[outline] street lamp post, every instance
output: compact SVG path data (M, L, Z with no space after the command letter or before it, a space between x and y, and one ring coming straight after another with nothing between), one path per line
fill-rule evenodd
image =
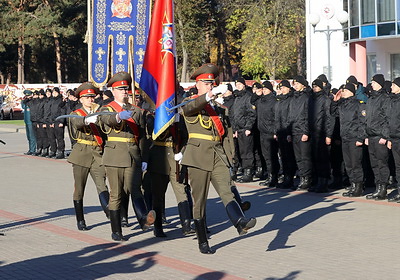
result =
M320 16L317 14L310 14L309 17L309 21L310 23L313 27L313 32L315 33L319 32L320 33L325 33L327 40L328 62L328 80L331 81L331 65L330 50L330 46L331 34L334 32L339 31L343 31L344 29L343 28L337 29L331 29L329 25L330 24L328 24L326 29L321 29L315 30L316 25L320 22ZM348 14L346 11L342 11L337 14L336 19L337 19L339 23L344 24L348 21ZM325 14L328 20L333 17L334 13L333 9L331 9L329 14ZM323 11L326 12L326 9Z

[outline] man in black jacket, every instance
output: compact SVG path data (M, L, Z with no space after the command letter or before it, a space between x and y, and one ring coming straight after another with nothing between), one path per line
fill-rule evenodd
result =
M330 176L330 163L329 152L334 125L334 119L330 112L331 101L327 94L323 89L324 86L322 80L317 79L312 82L312 89L313 91L309 100L309 121L311 138L312 156L312 161L314 169L314 177L318 178L318 183L308 190L320 193L328 192L328 183ZM302 189L307 188L309 184L304 184L299 188Z
M284 181L278 186L285 189L293 188L293 178L295 174L296 170L296 165L294 153L290 133L290 121L288 113L293 95L293 91L290 84L288 80L283 80L278 84L277 89L281 92L277 97L277 101L275 107L275 133L274 137L278 142L279 149L281 154L282 162L282 168L284 177Z
M396 174L400 174L400 121L399 123L400 117L400 77L393 80L392 87L392 94L390 100L390 104L388 112L389 124L389 140L387 144L388 148L392 150L393 155L395 163L396 170ZM400 186L398 186L398 194L390 199L388 200L391 202L400 202Z
M45 114L45 104L47 104L48 100L48 99L43 89L39 89L39 101L37 107L37 112L36 116L37 124L37 145L38 149L37 153L34 154L38 156L46 157L48 154L49 143L47 133L47 126L45 117L44 112Z
M254 142L252 131L256 120L256 113L250 101L252 94L251 88L247 87L246 86L244 78L238 78L235 82L237 90L234 91L235 96L234 103L232 107L232 125L234 137L238 139L239 155L241 159L244 171L244 175L239 180L239 182L251 182L253 179L253 168L254 156L253 152Z
M293 146L297 165L300 178L299 189L309 189L311 182L312 169L311 154L311 144L310 137L308 108L311 89L303 76L296 76L293 81L293 86L295 90L293 98L291 100L289 112L290 127L291 139L288 139L293 142Z
M52 96L48 104L49 105L48 120L49 125L48 130L48 134L50 141L50 152L48 156L49 158L63 159L64 157L65 144L64 137L64 120L55 121L58 116L66 114L66 109L65 102L62 95L61 95L58 87L55 87L52 93Z
M388 159L389 157L388 148L386 147L387 141L389 137L388 118L389 95L387 93L383 88L385 81L383 74L377 74L373 76L371 84L372 90L366 106L366 130L367 138L365 139L365 143L368 147L371 164L372 169L375 177L376 189L373 194L367 195L366 199L372 199L381 200L386 198L387 194L387 186L389 175Z
M346 170L350 180L351 184L349 191L343 193L343 196L352 197L357 197L362 195L363 191L363 170L362 166L363 150L363 142L366 137L365 130L365 115L366 117L365 103L359 100L355 97L356 91L355 85L351 83L347 83L343 90L339 90L335 95L331 106L332 110L332 115L339 117L340 127L340 134L342 142L342 152Z
M256 91L256 94L252 98L251 102L256 107L257 117L257 126L260 133L260 141L262 153L265 160L268 175L267 179L259 184L260 186L275 187L278 181L279 164L278 153L278 143L274 137L275 131L275 107L277 100L272 84L268 81L262 83L262 92Z

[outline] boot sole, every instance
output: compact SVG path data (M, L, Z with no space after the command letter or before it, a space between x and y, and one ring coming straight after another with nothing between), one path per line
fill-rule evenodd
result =
M154 224L156 218L156 214L154 210L150 210L147 215L146 220L146 222L143 227L143 231L147 231L148 230L150 226Z
M257 221L256 220L255 218L252 218L246 225L239 233L239 235L243 235L247 234L248 230L249 230L255 226Z

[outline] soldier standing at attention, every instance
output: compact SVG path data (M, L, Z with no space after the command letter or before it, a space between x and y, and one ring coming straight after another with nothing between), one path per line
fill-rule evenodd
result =
M133 199L133 205L135 213L142 230L146 230L155 222L155 214L154 210L148 211L141 191L142 171L147 170L147 153L144 149L145 143L144 131L145 123L141 109L128 103L128 91L129 87L132 83L132 79L129 73L123 72L119 72L110 79L107 86L112 88L114 100L102 108L101 111L108 112L115 112L115 114L109 115L101 115L100 120L102 128L107 135L107 141L104 148L103 161L110 186L110 200L109 204L112 233L112 239L116 241L126 240L122 234L120 211L121 203L121 196L123 191L129 190Z
M227 213L231 221L238 231L239 235L245 234L249 229L254 227L256 223L256 218L249 219L245 217L239 205L235 200L231 191L228 161L223 145L227 138L227 126L223 119L221 120L217 111L221 109L217 106L213 107L215 96L212 90L215 80L219 73L218 68L212 64L205 64L194 73L191 78L196 80L197 95L190 97L195 100L183 106L183 114L188 132L188 142L183 154L182 165L188 166L188 173L191 184L194 203L193 214L200 253L212 255L215 251L210 248L208 242L206 233L205 212L206 203L210 182L211 182L224 203Z
M83 108L75 110L71 114L85 117L86 118L69 118L69 127L72 131L71 135L75 135L76 144L74 145L68 160L73 165L74 187L74 191L73 198L78 230L87 230L86 224L84 219L83 206L83 200L84 192L88 176L90 174L97 188L101 205L107 217L109 217L108 203L109 201L109 195L106 183L106 179L105 168L101 164L103 148L103 136L99 128L95 123L98 116L92 116L86 117L87 115L96 112L100 106L94 103L94 98L98 90L95 86L88 82L79 86L76 93Z

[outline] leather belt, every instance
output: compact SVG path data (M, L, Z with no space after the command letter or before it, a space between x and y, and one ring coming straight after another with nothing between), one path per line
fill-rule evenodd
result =
M216 142L220 141L220 137L218 136L209 135L197 133L189 133L189 139L191 138L204 139L202 140L216 141Z
M129 143L137 143L137 142L136 138L132 138L118 137L108 137L108 141L120 142Z
M152 143L156 146L172 147L173 147L173 142L167 142L155 141Z
M98 142L97 141L93 141L81 139L77 139L77 143L83 144L91 146L99 146Z

